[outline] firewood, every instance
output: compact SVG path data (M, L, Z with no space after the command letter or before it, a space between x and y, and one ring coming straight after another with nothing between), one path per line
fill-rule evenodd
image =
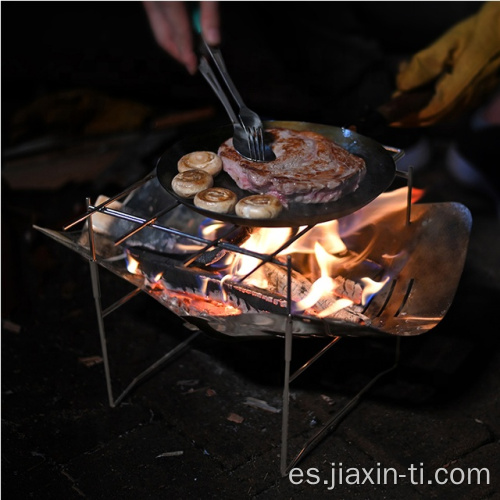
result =
M362 314L362 307L360 306L362 289L360 285L352 281L338 276L335 280L336 285L331 292L325 292L323 295L310 309L315 315L329 309L333 309L340 299L349 299L353 304L334 312L326 316L353 322L369 322L368 318ZM286 267L283 267L276 264L266 263L263 267L264 273L268 281L268 291L286 296L287 295L288 275ZM291 272L291 299L295 304L305 298L310 292L313 284L301 274L293 269Z

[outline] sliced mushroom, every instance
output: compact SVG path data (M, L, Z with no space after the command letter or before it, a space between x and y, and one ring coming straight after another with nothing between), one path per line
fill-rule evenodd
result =
M194 203L197 207L219 213L229 213L233 211L238 200L236 194L232 191L228 189L220 187L210 187L196 194L194 198Z
M265 194L260 195L253 195L240 199L235 207L236 214L241 217L256 219L267 219L276 217L281 211L283 207L281 201L276 196Z
M216 153L209 151L194 151L182 156L178 162L178 171L182 172L195 169L205 171L215 177L222 169L222 160Z
M199 192L212 186L213 184L213 176L206 172L201 170L187 170L176 175L172 180L172 188L177 195L186 198L192 198Z

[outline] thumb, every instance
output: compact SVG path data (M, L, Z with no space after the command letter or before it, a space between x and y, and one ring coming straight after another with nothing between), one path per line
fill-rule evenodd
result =
M206 1L201 3L200 16L201 14L201 26L203 35L206 41L210 45L217 45L221 43L220 26L220 18L218 6L218 3L214 1Z
M408 62L402 63L396 78L396 84L399 91L408 91L429 83L436 79L441 74L442 74L449 65L449 51L443 46L441 47L433 47L424 50L418 53Z

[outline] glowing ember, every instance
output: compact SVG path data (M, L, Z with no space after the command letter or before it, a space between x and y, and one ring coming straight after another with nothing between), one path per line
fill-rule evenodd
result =
M324 310L318 313L318 317L322 318L335 315L338 312L345 308L349 307L353 303L351 300L347 299L340 299L331 306Z

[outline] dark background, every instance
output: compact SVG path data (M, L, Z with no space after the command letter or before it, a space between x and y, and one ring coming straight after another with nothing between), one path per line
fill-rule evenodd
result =
M479 10L481 2L274 2L221 2L223 52L234 79L248 103L268 118L319 121L340 125L356 118L367 107L383 103L393 89L394 72L399 61L424 47L456 22ZM4 2L2 6L2 67L3 113L8 116L20 106L48 93L84 87L139 100L161 110L196 106L213 97L209 88L199 75L193 78L155 44L141 2Z

